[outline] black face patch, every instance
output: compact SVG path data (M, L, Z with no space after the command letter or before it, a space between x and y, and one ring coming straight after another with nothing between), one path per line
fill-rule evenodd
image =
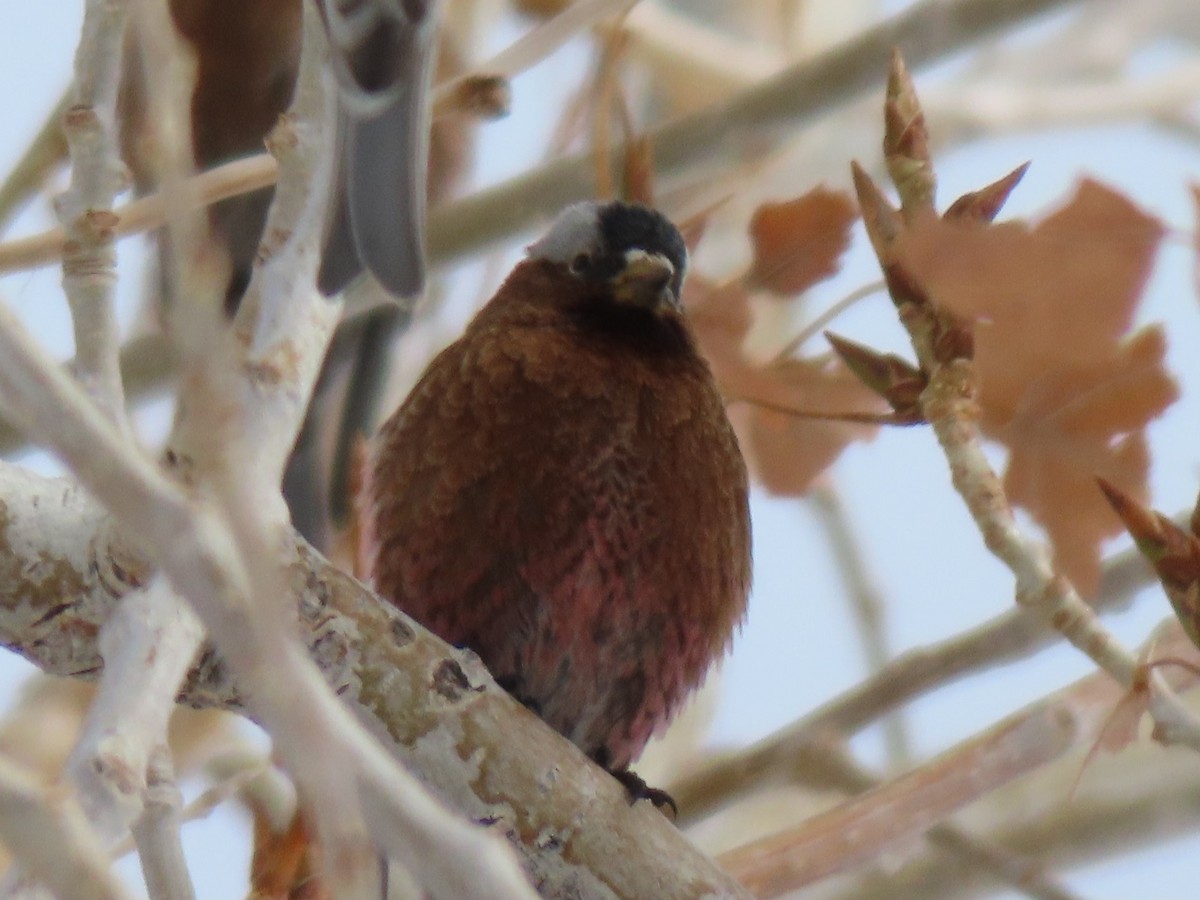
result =
M676 269L671 285L674 295L679 298L687 262L687 250L682 236L676 227L661 213L646 206L616 201L601 207L598 213L598 224L607 264L615 270L624 264L624 254L631 249L638 249L665 257Z

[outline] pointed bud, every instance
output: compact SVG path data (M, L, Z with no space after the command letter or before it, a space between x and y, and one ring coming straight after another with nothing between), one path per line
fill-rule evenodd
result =
M892 260L892 246L903 228L903 223L898 211L890 202L863 168L856 162L851 162L853 181L860 210L868 236L878 260L884 266Z
M1139 550L1152 564L1179 620L1193 642L1200 648L1200 539L1181 528L1169 518L1145 506L1102 478L1097 477L1098 485L1134 539Z
M826 338L843 362L864 385L887 401L896 413L895 422L906 424L912 424L923 420L919 405L921 395L928 383L922 372L895 354L885 354L866 346L839 336L831 332L823 332Z
M905 220L911 222L934 212L936 185L928 143L928 128L910 75L898 50L893 50L887 88L887 99L885 103L885 131L883 143L884 158L891 178L900 196Z
M1005 176L977 191L966 193L953 202L944 214L943 218L948 221L987 223L993 221L1007 200L1012 191L1022 179L1030 164L1026 162Z

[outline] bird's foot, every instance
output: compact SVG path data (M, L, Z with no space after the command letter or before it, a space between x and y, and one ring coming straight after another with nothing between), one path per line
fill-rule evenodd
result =
M642 799L648 800L661 812L669 817L672 822L676 821L678 812L676 803L671 795L663 790L651 787L635 772L627 768L609 770L613 777L625 787L629 795L631 805Z

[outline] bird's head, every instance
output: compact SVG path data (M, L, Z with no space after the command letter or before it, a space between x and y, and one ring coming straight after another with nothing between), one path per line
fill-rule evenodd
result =
M543 237L529 247L529 259L544 261L561 268L593 297L599 297L621 309L661 314L678 311L682 286L687 264L687 250L679 230L662 214L646 206L615 201L610 203L584 202L567 207Z

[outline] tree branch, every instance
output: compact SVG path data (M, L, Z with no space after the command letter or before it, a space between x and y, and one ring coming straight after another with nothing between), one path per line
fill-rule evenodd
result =
M72 311L76 351L75 374L98 405L123 431L126 427L123 392L119 369L119 334L115 316L114 291L116 280L113 199L125 180L118 150L116 107L127 6L125 0L89 0L85 8L82 34L75 58L75 81L73 101L62 122L73 168L70 188L56 200L57 212L65 230L63 250L63 286Z
M758 896L773 896L802 887L869 860L887 848L920 835L961 808L1056 759L1075 747L1086 746L1098 739L1123 691L1104 671L1094 673L1015 714L909 772L792 828L721 855L718 860ZM1173 627L1159 644L1176 650L1190 646L1180 627ZM820 740L809 750L809 759L828 759Z
M848 738L883 715L935 689L992 667L1026 657L1061 638L1049 622L1019 606L967 632L938 643L906 652L875 674L793 724L742 751L717 758L668 788L680 807L680 823L685 824L708 814L743 791L788 778L802 765L804 749L824 734L838 734ZM1107 563L1095 607L1097 611L1124 608L1139 589L1153 582L1153 572L1136 550L1128 550Z
M938 61L986 37L1024 23L1038 15L1089 0L923 0L894 17L813 58L801 62L715 106L650 129L646 134L654 147L656 176L662 178L703 163L716 163L775 144L784 130L799 127L877 86L892 47L900 46L914 70ZM435 265L451 263L521 233L568 204L592 196L590 153L582 153L556 160L523 175L431 212L428 235L430 263ZM266 186L274 182L275 166L270 156L260 155L227 164L199 175L194 194L205 204ZM0 245L0 274L54 263L62 252L62 231L51 231ZM115 234L124 235L162 225L162 200L156 195L138 200L119 211Z
M447 803L514 843L543 891L550 896L578 884L588 896L654 896L669 900L708 893L717 896L746 896L736 883L704 857L649 804L630 805L624 788L497 686L472 654L454 650L321 557L296 537L286 551L288 595L308 654L335 689L406 764L412 766ZM0 641L50 673L94 676L98 658L94 630L123 598L105 572L113 567L103 559L104 515L94 501L67 479L45 479L8 464L0 464L0 490L5 514L0 523L0 558L8 567L0 581ZM202 652L179 696L190 705L244 710L245 695L226 660L210 647Z
M169 752L165 746L160 746L152 756L148 769L146 800L143 813L133 828L149 897L153 900L194 900L195 894L187 868L181 840L181 794L176 784Z
M110 870L107 854L71 797L59 788L45 788L5 759L0 756L0 838L24 869L55 892L56 896L76 898L80 900L129 900L130 896Z

